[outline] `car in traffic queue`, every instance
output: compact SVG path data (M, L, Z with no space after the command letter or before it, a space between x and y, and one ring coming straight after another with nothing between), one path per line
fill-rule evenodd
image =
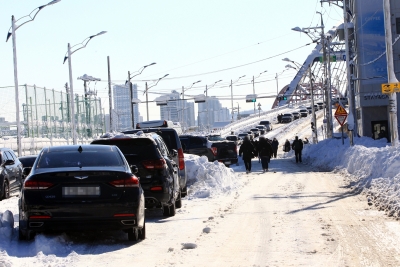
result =
M137 167L129 165L119 148L115 146L93 145L70 145L66 146L56 146L43 148L33 166L24 168L24 172L27 176L21 191L18 203L19 209L19 239L24 240L31 240L36 233L60 231L64 232L73 231L100 231L121 230L127 233L129 240L134 241L146 238L144 203L144 193L138 178L135 174Z
M300 119L301 115L300 116L300 112L294 111L296 112L292 112L294 120Z
M281 122L284 123L288 123L294 121L294 117L293 114L289 113L286 113L285 115L284 113L281 119Z
M300 116L301 117L307 117L308 115L309 114L307 109L301 109L299 110Z
M4 199L9 198L11 194L18 192L22 186L23 182L23 171L22 165L18 158L15 154L12 149L8 148L0 148L0 200Z
M264 125L267 129L267 131L271 131L273 130L272 123L270 121L266 120L261 120L263 121L260 121L259 125Z
M239 137L236 135L228 135L224 137L226 138L225 139L229 141L235 142L236 146L240 146L241 145L243 140Z
M258 129L259 129L261 135L265 134L268 130L266 126L262 125L256 125L258 126L254 126Z
M260 134L260 130L257 128L251 128L250 131L253 132L254 136L254 138L258 137Z
M129 164L137 167L137 171L136 175L139 179L144 192L146 208L162 209L164 216L168 217L175 216L177 208L181 208L182 204L182 199L179 182L178 166L172 158L177 155L177 150L169 151L162 137L155 133L144 133L140 131L135 134L117 134L94 140L90 143L96 145L110 145L117 146L122 152Z
M22 164L22 168L29 167L31 168L33 165L37 157L37 155L28 155L24 156L18 157L18 159L21 163ZM26 177L26 175L22 174L22 179L24 180Z
M155 122L149 123L140 123L141 129L129 130L121 132L127 134L134 134L140 131L147 133L156 133L161 136L163 140L169 151L169 153L173 158L179 169L178 172L180 188L181 188L181 196L186 198L187 192L187 176L183 150L182 145L179 138L179 128L173 128L169 128L163 123L164 127L154 128L146 128L146 126L155 125ZM176 127L179 123L173 123ZM179 153L174 153L174 150Z

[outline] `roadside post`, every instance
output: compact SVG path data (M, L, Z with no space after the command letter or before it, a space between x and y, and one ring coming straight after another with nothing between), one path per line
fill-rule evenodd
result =
M335 113L335 117L337 121L338 121L341 126L342 138L342 143L344 146L344 138L343 125L347 118L348 114L344 108L340 105L338 105L336 110Z

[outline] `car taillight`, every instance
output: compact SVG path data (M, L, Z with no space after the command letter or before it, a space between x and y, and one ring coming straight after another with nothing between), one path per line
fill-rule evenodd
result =
M41 181L34 181L28 180L24 182L24 189L27 190L43 190L47 189L52 186L53 186L53 183Z
M32 215L28 217L30 218L28 219L49 219L52 217L48 215Z
M181 170L185 169L184 155L183 150L182 148L179 148L178 151L179 168Z
M139 179L135 176L131 176L130 178L126 179L120 179L111 181L109 184L114 185L112 186L120 188L123 187L139 187Z
M154 186L156 187L152 187L151 186L150 191L163 191L163 188L160 186Z
M148 160L142 161L144 168L149 169L161 169L165 168L166 162L164 159L158 159L156 160Z
M117 213L119 214L115 214L112 216L117 217L133 217L136 215L133 213Z
M211 147L211 150L214 156L217 156L217 147Z

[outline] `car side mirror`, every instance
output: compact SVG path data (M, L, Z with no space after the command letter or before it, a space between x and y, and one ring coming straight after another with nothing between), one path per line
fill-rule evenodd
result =
M135 165L131 165L130 168L133 174L137 174L138 172L138 167Z
M32 167L24 167L22 172L23 176L24 177L28 176L30 174Z
M178 154L177 150L173 149L172 150L171 155L172 157L176 157Z
M2 165L5 166L12 165L16 162L13 160L11 160L9 159L5 161Z

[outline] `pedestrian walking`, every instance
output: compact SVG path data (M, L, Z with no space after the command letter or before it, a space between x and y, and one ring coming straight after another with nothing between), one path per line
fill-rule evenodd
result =
M252 163L251 165L251 160L255 155L255 149L248 136L246 136L239 150L239 156L242 156L246 170L246 173L250 173L251 171Z
M273 150L271 145L268 141L264 136L261 136L259 139L258 147L259 155L261 159L262 169L263 167L263 172L269 171L268 170L268 164L271 157L273 153Z
M302 160L302 157L303 141L296 136L295 139L292 144L292 148L295 152L296 163L300 162L301 164Z
M283 152L284 151L285 152L289 152L291 149L291 145L288 139L286 139L284 146Z
M273 157L276 158L277 156L277 152L279 145L279 141L275 138L274 137L271 144L273 151Z

